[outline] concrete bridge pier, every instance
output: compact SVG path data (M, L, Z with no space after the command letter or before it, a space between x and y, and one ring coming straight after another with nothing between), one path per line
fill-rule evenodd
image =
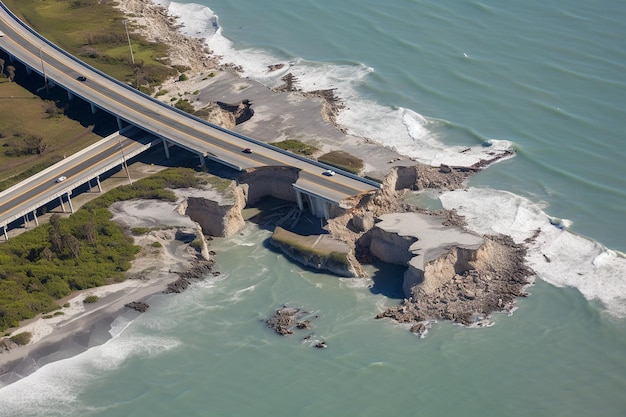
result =
M198 153L198 154L200 161L201 166L203 170L206 170L206 160L205 156L201 153Z
M118 130L122 130L124 126L123 125L123 120L118 117L116 117L117 124L118 126Z
M65 211L65 207L62 196L63 195L59 196L60 203L62 210L63 213L67 212Z
M97 108L94 104L90 103L91 110L92 114L95 114L97 110Z
M73 205L72 204L70 194L71 196L71 192L70 190L67 194L68 204L70 208L70 213L74 213Z
M99 193L102 193L102 189L101 184L99 177L100 176L96 176L96 178L95 178ZM89 185L91 191L92 186L91 185L91 180L89 180Z
M29 66L26 66L26 70L27 76L30 76L31 75L33 71L32 70Z
M296 199L298 206L300 210L304 210L304 202L306 201L312 214L316 217L321 218L328 219L330 216L329 203L325 200L314 195L304 192L294 187L294 191L296 192Z
M67 90L68 100L71 101L73 100L74 96L74 94L69 90Z
M4 238L5 236L5 241L8 241L8 238L7 227L5 224L4 226L2 226L3 230Z
M32 213L36 228L38 226L39 226L38 218L36 213L36 209L35 211L34 209Z
M169 145L166 139L165 138L161 138L163 142L166 158L166 159L170 159L169 146Z
M297 204L300 211L304 211L304 207L303 203L302 196L301 192L299 190L295 189L296 197Z

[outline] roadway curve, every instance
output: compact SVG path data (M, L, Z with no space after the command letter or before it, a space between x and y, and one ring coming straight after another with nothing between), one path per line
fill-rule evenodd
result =
M95 106L108 112L131 125L139 127L147 132L176 144L183 148L239 170L265 166L289 166L298 168L300 173L296 186L338 206L343 199L378 188L378 184L354 175L336 170L337 174L331 177L323 176L322 172L329 167L317 162L298 156L201 120L146 95L112 78L63 51L36 33L13 15L4 5L0 2L0 48L44 77ZM20 211L14 207L19 201L30 202L50 192L50 178L43 178L39 183L35 184L20 196L0 198L0 217L4 218L9 211ZM83 155L79 158L72 158L72 164L61 168L65 172L81 171L94 162L89 155ZM252 148L253 154L243 153L243 148ZM80 76L87 78L83 81L77 80Z

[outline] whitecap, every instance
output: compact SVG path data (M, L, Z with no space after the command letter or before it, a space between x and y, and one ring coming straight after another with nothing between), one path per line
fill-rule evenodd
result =
M480 234L490 234L499 233L511 236L516 242L521 243L529 239L527 259L530 266L539 278L555 286L569 286L577 288L587 300L600 300L610 313L620 317L626 317L626 257L619 252L611 250L597 242L571 232L565 227L555 227L550 216L545 211L545 204L533 202L525 198L508 192L489 189L472 188L444 193L440 198L445 209L455 209L466 218L469 228ZM559 224L572 224L562 220ZM535 237L536 230L541 232Z
M511 142L503 140L482 140L470 146L448 146L434 132L439 124L449 124L444 121L427 118L410 109L379 104L362 96L358 89L375 69L361 63L320 63L278 54L279 52L247 47L235 47L232 41L225 37L217 16L210 8L196 4L183 4L162 0L158 2L166 7L171 15L176 16L183 33L204 39L215 55L220 57L223 64L233 64L242 70L242 76L259 82L271 88L284 84L282 78L287 71L296 76L298 88L307 91L332 89L346 105L340 112L336 120L348 133L371 140L421 162L435 166L442 164L458 166L471 166L483 160L494 159L494 155L504 155L513 148ZM284 64L280 70L269 72L269 67L277 64ZM488 142L490 147L480 145ZM461 137L465 132L459 131Z
M180 342L170 338L146 336L135 334L129 336L123 333L99 346L93 347L78 355L44 365L36 372L0 389L0 415L7 416L79 415L99 410L82 402L80 397L85 387L91 386L91 382L106 372L120 368L131 356L154 356L179 346Z

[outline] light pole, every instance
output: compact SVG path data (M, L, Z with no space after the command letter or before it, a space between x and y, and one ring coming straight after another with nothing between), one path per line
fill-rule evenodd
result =
M125 31L126 33L127 38L130 51L131 59L133 65L135 65L135 62L133 53L132 46L127 26L127 20L124 20Z

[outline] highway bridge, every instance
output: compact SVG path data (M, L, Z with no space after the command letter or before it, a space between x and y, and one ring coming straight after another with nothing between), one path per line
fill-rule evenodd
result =
M240 171L250 168L268 166L287 166L299 169L299 178L293 185L300 208L304 210L303 200L315 216L328 218L329 205L341 206L343 199L379 188L377 183L280 149L209 123L150 97L129 86L114 79L67 53L38 34L21 21L0 2L0 49L7 53L12 61L21 62L29 73L34 72L40 75L46 88L57 87L65 89L70 99L79 97L89 104L93 111L102 110L116 117L120 132L101 141L87 151L79 153L63 160L46 172L0 194L0 225L6 233L7 224L31 213L36 220L35 210L55 198L66 196L71 209L71 190L96 178L102 173L119 165L120 158L129 158L156 144L163 144L168 158L171 144L198 155L203 166L208 159ZM62 171L67 179L61 183L54 183L54 177ZM322 175L326 169L333 169L337 174L330 176ZM249 147L253 153L241 152Z

